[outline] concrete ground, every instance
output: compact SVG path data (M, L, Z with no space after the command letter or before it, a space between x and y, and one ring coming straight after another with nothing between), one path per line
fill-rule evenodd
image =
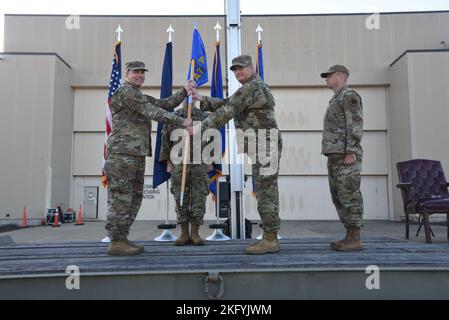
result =
M4 227L0 229L0 240L11 239L17 243L25 243L81 241L100 241L106 236L105 225L104 221L90 221L81 226L77 226L72 223L67 223L63 224L58 228L54 228L50 226L38 226L21 229L7 228ZM295 238L328 237L339 239L344 236L345 231L342 225L337 221L320 221L284 220L281 225L281 229L279 233L283 238ZM362 236L382 236L405 240L405 224L402 222L371 220L365 222L365 226L362 231ZM132 226L129 238L130 240L145 241L152 240L161 234L161 230L157 229L157 225L165 222L161 221L136 221ZM438 223L431 226L435 236L432 241L436 243L441 242L447 242L446 231L447 229L445 223ZM418 237L414 237L418 228L417 224L410 225L410 241L421 242L426 242L423 227ZM200 233L203 237L207 237L212 234L213 230L208 225L217 221L206 221L204 225L200 228ZM252 239L262 232L258 225L253 225ZM181 232L179 227L171 232L176 236Z

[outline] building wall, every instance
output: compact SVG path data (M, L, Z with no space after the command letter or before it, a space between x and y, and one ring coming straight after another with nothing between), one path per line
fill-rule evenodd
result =
M323 115L332 92L325 87L319 73L336 63L344 64L352 71L348 82L363 96L365 131L362 143L365 153L362 174L362 189L365 205L365 217L369 219L399 219L401 211L395 186L395 162L399 159L413 156L413 150L420 146L423 153L432 152L431 144L425 144L427 124L434 122L421 114L423 98L412 94L412 89L439 80L443 86L449 81L441 75L436 77L427 76L418 81L426 67L437 68L439 61L445 65L446 60L417 60L413 62L400 60L390 68L389 64L409 48L436 49L444 39L448 44L449 12L431 13L384 14L380 16L380 30L368 30L365 26L366 15L242 16L242 51L255 57L257 35L255 30L259 22L263 28L265 79L272 87L275 96L277 117L285 141L279 178L281 219L337 219L329 194L325 159L320 153ZM67 168L70 162L72 179L69 206L77 207L85 201L83 191L86 186L99 186L99 219L106 218L106 192L100 186L107 86L109 81L113 45L116 40L115 30L119 23L124 31L122 49L123 62L136 59L145 61L150 69L143 89L145 93L158 97L163 56L167 36L165 31L170 23L174 28L174 85L178 87L185 81L191 45L192 21L197 21L209 58L209 74L213 60L214 26L218 20L224 26L224 16L196 17L107 16L80 16L80 29L68 30L65 25L67 16L43 16L7 15L5 19L5 51L31 51L56 52L71 65L72 69L58 76L58 66L46 79L55 83L48 91L54 101L63 104L61 114L48 109L48 127L55 128L47 139L56 142L47 148L47 162L58 163L53 166L46 164L36 174L45 175L46 194L65 199ZM157 190L145 189L149 196L144 200L138 219L166 219L166 188L162 186ZM251 195L251 184L247 182L244 200L245 212L250 219L258 218L255 201ZM431 100L440 107L447 91L432 90ZM145 183L150 186L153 158L147 158ZM215 209L209 198L206 219L213 219ZM223 41L221 48L224 75L226 75L226 47ZM73 143L71 158L66 158L68 135ZM172 199L169 195L170 219L175 219ZM32 101L46 110L45 99ZM415 125L414 118L425 119L424 126ZM444 119L445 113L443 106L435 109ZM35 194L36 187L28 182L29 193ZM16 79L8 90L19 90ZM10 127L15 119L8 113L9 121L6 125ZM201 92L208 94L210 88L204 87ZM73 120L71 131L64 130ZM15 196L9 193L5 203ZM25 88L33 88L34 83L29 83ZM449 158L443 151L438 156ZM9 157L9 166L15 165ZM3 173L12 175L2 167ZM50 198L44 203L53 203Z
M393 65L391 69L391 85L389 89L388 127L389 139L390 161L393 202L393 211L396 216L400 215L403 208L400 197L401 196L394 186L399 182L395 165L398 161L402 161L407 159L411 159L412 155L411 142L411 129L409 103L409 80L408 65L406 59L401 59Z
M218 20L223 28L225 26L224 17L142 17L120 16L80 16L80 29L66 29L66 22L67 16L53 16L5 15L5 34L4 45L5 51L29 51L31 47L35 51L56 52L73 67L72 86L104 86L109 83L113 47L117 40L117 35L115 31L120 23L124 31L122 35L122 61L138 60L145 61L150 71L146 81L146 85L159 87L165 47L168 36L166 30L171 23L175 31L173 35L173 80L175 85L179 85L185 82L191 51L192 33L194 20L198 21L199 28L206 47L208 57L213 57L215 38L215 32L214 27ZM225 44L221 49L222 57L226 57ZM213 60L208 61L211 65Z
M449 12L435 13L404 13L380 15L380 29L367 29L365 25L368 14L332 15L258 16L242 16L241 38L242 42L242 52L255 56L257 37L256 28L259 23L263 29L264 61L267 82L273 86L300 85L322 85L319 73L329 66L338 62L346 65L351 71L351 82L355 84L389 84L389 65L407 49L438 49L442 40L448 42ZM67 16L5 15L5 51L31 51L56 52L73 67L73 86L103 86L109 82L112 49L117 37L115 31L119 23L124 31L122 35L122 52L124 61L138 59L146 62L151 70L145 84L159 87L165 45L167 38L166 28L171 24L176 31L173 35L174 85L181 85L185 80L190 56L193 21L197 21L209 57L213 57L213 48L216 33L213 28L218 20L223 28L225 23L224 16L195 17L109 16L80 16L79 29L66 29ZM224 40L221 50L224 64L226 48ZM221 38L225 39L223 30Z
M71 132L71 120L63 119L70 108L73 114L73 103L70 99L69 72L67 66L61 63L55 55L15 55L5 54L0 62L0 94L2 101L0 111L1 162L0 171L1 181L0 204L0 219L13 218L21 218L24 206L26 206L28 217L37 218L43 217L45 209L57 201L69 203L70 187Z
M392 190L394 202L394 216L403 216L403 207L400 192L395 186L398 182L397 170L394 166L398 161L405 161L411 159L431 159L441 161L445 172L449 173L449 151L447 147L447 138L449 134L449 128L446 123L449 118L449 92L448 88L449 74L443 70L448 70L449 64L449 54L448 50L433 52L409 52L393 65L391 69L392 78L391 91L391 101L389 111L390 124L389 129L391 148L392 178L394 185Z
M74 112L73 105L73 90L70 85L71 81L71 74L70 69L58 59L55 60L54 83L54 88L53 90L54 100L52 126L52 140L51 161L52 167L51 199L50 206L54 207L55 204L62 203L64 207L68 207L70 202L70 198L72 174L72 150L73 128L73 116Z
M410 83L410 108L412 117L411 120L414 126L412 133L412 144L413 156L417 158L429 157L430 156L436 159L441 159L445 171L449 173L449 151L447 138L449 137L449 128L448 124L449 114L449 72L445 72L449 69L449 51L444 52L420 52L407 54L409 62Z

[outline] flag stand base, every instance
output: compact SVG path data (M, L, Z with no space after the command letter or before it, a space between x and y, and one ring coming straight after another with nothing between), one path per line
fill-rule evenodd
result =
M225 235L224 236L222 229L223 229L227 226L224 224L213 224L209 226L211 229L215 229L212 235L206 238L206 240L211 241L227 241L231 238Z

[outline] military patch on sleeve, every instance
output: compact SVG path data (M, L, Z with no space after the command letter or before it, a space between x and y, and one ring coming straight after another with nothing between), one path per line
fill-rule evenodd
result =
M234 94L238 97L240 97L242 94L243 93L239 90Z
M348 105L353 106L357 106L359 103L359 101L356 94L352 92L350 92L345 96L345 100Z

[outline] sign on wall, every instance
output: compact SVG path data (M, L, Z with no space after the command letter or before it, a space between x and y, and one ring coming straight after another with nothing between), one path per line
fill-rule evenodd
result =
M157 196L160 195L160 190L157 186L157 188L152 188L151 185L148 184L144 184L143 195L143 199L146 200L154 200L156 195Z

